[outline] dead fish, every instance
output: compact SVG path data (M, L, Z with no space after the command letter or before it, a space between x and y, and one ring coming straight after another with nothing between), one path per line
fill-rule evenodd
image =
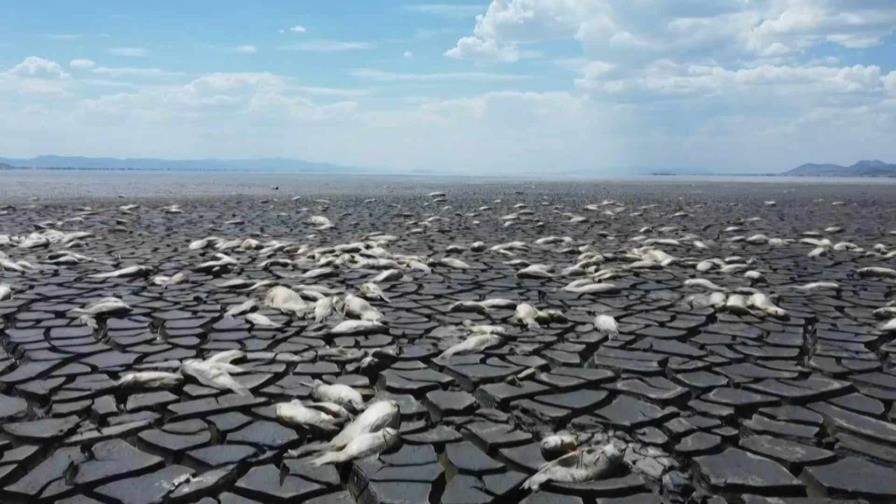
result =
M353 411L359 411L364 407L364 402L360 393L348 385L336 383L337 384L327 384L319 380L315 380L309 385L312 390L312 394L313 398L319 401L336 403Z
M5 300L12 299L12 290L9 284L3 283L0 286L0 301Z
M97 316L108 316L112 315L125 314L131 312L131 307L120 299L113 297L107 297L88 303L84 308L76 308L71 310L71 314L80 315L79 319L86 325L94 329L98 328L96 320Z
M254 281L240 278L233 278L224 280L215 284L215 287L223 289L235 289L244 288L252 285L255 283Z
M443 359L447 359L454 355L461 354L480 352L485 349L492 346L498 345L503 342L503 337L488 332L483 334L475 334L469 337L465 340L446 349L439 357Z
M577 440L576 436L568 432L561 432L559 433L550 435L543 438L540 443L541 452L543 457L548 461L553 460L576 450L577 446Z
M252 396L251 392L232 377L230 373L238 373L244 371L240 367L233 365L232 361L245 355L241 350L231 350L218 353L204 360L198 359L188 359L183 361L181 365L181 372L192 376L204 385L223 390L230 390L242 396Z
M99 279L118 278L146 277L154 270L151 267L139 265L134 265L109 272L88 275L89 278Z
M553 278L557 275L548 271L550 267L544 264L532 264L515 273L518 278L547 279Z
M443 257L435 261L438 264L449 267L457 269L469 269L470 265L463 261L459 259L452 257Z
M386 330L386 326L378 321L370 320L346 320L341 322L334 327L330 329L329 333L333 335L359 335L377 333L382 332Z
M896 331L896 318L894 318L880 326L880 330L884 331L885 332L891 332Z
M382 289L376 283L370 282L366 282L360 286L359 291L363 297L369 300L380 300L388 302L388 299L385 295Z
M27 268L24 261L13 261L5 257L0 257L0 270L9 270L19 272L25 272Z
M896 270L891 268L879 267L867 267L863 268L860 268L857 272L860 276L865 277L890 278L896 278Z
M399 440L398 432L392 428L387 427L382 430L370 433L360 434L349 442L345 447L340 450L327 452L320 455L316 458L312 460L312 465L319 466L330 464L342 463L357 459L375 455L394 446Z
M352 414L341 405L336 403L323 401L307 403L306 406L319 410L335 418L340 421L340 423L352 419Z
M312 269L300 275L301 278L308 279L322 278L332 276L337 272L333 268L327 267L321 267Z
M699 272L705 272L709 271L717 266L715 262L711 260L704 260L699 262L696 266L696 270Z
M475 324L469 320L465 320L463 324L466 329L473 335L480 334L497 334L501 335L506 334L506 330L503 326L488 324Z
M388 269L383 271L374 277L371 281L373 284L385 282L390 282L399 280L403 277L403 273L399 270L395 269Z
M459 301L454 303L449 307L449 311L454 312L472 312L485 314L489 311L481 302L473 301Z
M581 294L601 294L618 292L618 287L614 284L610 282L595 282L588 280L587 282L577 283L574 282L562 288L565 291Z
M338 307L341 312L348 316L356 317L362 320L377 322L383 318L383 315L367 301L359 297L349 293L344 296Z
M745 272L743 276L747 279L754 282L758 282L764 280L764 276L760 271L754 270L750 270Z
M192 241L188 247L191 250L200 250L206 248L210 245L216 244L221 241L219 237L213 236L208 237Z
M596 314L593 324L596 330L601 334L607 335L609 340L612 340L619 335L618 325L616 319L610 315L602 314Z
M543 483L550 481L575 483L594 480L611 476L623 464L623 452L612 443L608 443L602 447L589 447L580 449L542 465L537 472L523 483L522 488L537 491Z
M749 305L758 309L768 315L779 318L785 318L789 315L787 311L775 305L767 295L759 292L754 292L747 300Z
M512 320L526 326L530 329L536 329L540 328L540 324L536 320L538 310L533 306L527 303L522 303L517 305Z
M239 262L235 259L222 253L215 253L214 255L217 259L202 263L194 268L195 271L200 272L214 273L223 270L228 269L232 266L239 264Z
M250 298L242 303L232 306L224 313L224 317L228 318L232 318L236 316L247 312L251 310L257 306L257 302L254 298Z
M517 305L515 312L511 320L526 326L530 329L537 329L541 327L540 323L549 323L557 321L565 321L566 319L560 311L555 309L548 309L540 310L527 303L522 303Z
M881 319L896 318L896 306L886 306L874 310L872 313L875 317Z
M725 310L729 311L736 314L748 314L750 313L747 307L747 297L741 294L729 294L724 305Z
M393 400L377 400L368 405L366 409L352 421L344 426L342 430L330 442L306 445L289 453L296 457L309 452L331 450L340 450L352 440L363 434L379 431L387 427L398 427L400 420L398 403Z
M723 292L716 291L709 294L700 294L689 296L686 301L694 308L699 308L712 307L717 309L722 308L725 304L727 297Z
M302 317L313 309L309 304L305 302L299 294L291 289L283 286L275 286L266 293L264 300L264 304L269 307L280 311L283 313L292 314Z
M319 215L314 215L309 218L308 222L314 226L316 230L325 230L334 227L333 223L327 217Z
M152 280L154 284L160 286L165 287L178 284L183 282L187 277L184 272L179 272L171 276L161 275L154 276Z
M491 309L498 308L506 309L515 308L517 304L516 302L506 299L500 298L492 298L480 301L462 301L456 302L449 307L449 311L458 312L474 312L484 314L488 313Z
M118 387L125 388L156 389L165 389L174 387L183 382L183 376L179 374L175 373L160 371L141 371L137 372L130 372L121 376L117 383Z
M318 300L314 304L314 318L315 322L321 322L330 316L334 310L334 298L329 295Z
M343 422L339 419L329 414L314 408L308 407L302 404L301 400L295 399L288 402L277 403L275 406L275 414L278 420L287 425L316 429L329 432L334 432L338 430Z
M270 328L279 328L283 325L272 320L268 317L260 313L254 312L254 313L245 314L244 318L251 323L256 326Z
M842 287L836 282L828 281L821 281L817 282L813 282L798 286L795 286L794 288L801 291L810 292L820 290L838 290Z

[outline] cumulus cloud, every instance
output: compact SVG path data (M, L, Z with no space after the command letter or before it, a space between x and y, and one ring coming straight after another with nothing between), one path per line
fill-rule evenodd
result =
M307 30L304 26L300 25L295 25L291 27L287 30L293 33L297 33L299 34L308 32L307 31Z
M519 44L542 42L559 38L578 39L586 52L605 57L631 50L666 52L688 50L698 46L710 52L725 50L751 57L770 57L796 53L826 42L837 44L850 49L865 48L877 45L896 30L896 7L884 1L850 2L842 0L760 0L753 2L730 0L693 0L671 3L658 0L627 2L604 0L493 0L485 12L477 16L472 34L461 38L446 54L458 58L514 61L520 57L515 51Z
M70 76L59 63L36 56L29 56L19 63L4 71L0 71L0 102L2 102L2 96L6 93L31 95L60 96L66 95L73 82Z
M69 76L58 63L35 56L31 56L26 58L20 63L8 70L8 74L14 76L28 78L53 80L54 79L67 79Z
M896 71L892 71L885 76L883 80L885 88L894 96L896 96Z

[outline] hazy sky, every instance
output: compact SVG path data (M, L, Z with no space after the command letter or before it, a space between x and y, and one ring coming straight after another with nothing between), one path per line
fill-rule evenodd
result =
M896 161L896 6L895 0L502 0L456 3L368 0L361 1L99 0L8 0L0 3L0 156L27 156L49 153L96 156L139 156L172 158L281 156L375 167L465 173L617 171L638 167L704 167L724 171L778 171L806 161L852 162L863 157Z

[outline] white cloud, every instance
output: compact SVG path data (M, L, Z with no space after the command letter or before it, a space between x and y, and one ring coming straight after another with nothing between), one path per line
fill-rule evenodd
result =
M626 51L682 52L697 47L707 52L732 51L748 57L779 57L800 52L826 42L834 43L850 49L865 48L877 45L896 30L896 6L884 1L850 2L842 0L759 0L750 2L735 0L696 0L672 3L659 0L646 0L635 2L615 2L608 0L493 0L484 13L477 16L472 34L461 38L446 54L458 58L509 61L520 59L514 52L521 43L535 43L560 38L579 40L588 54L606 59L612 55L622 58Z
M715 65L682 64L667 60L661 60L631 75L622 77L613 74L612 67L603 62L590 63L584 68L582 77L576 80L576 85L585 90L604 93L641 92L669 95L735 93L766 88L777 94L794 94L806 97L812 96L820 98L827 94L873 93L882 91L884 84L879 66L854 65L850 67L765 65L734 70Z
M139 47L115 47L113 48L109 48L106 52L111 55L127 57L133 57L135 58L148 56L149 50L145 48Z
M299 34L308 32L307 31L307 30L304 26L300 25L294 25L288 29L288 31Z
M446 81L517 81L530 78L529 76L516 74L491 73L487 72L457 72L435 73L398 73L366 68L352 70L351 74L358 78L375 81L384 82L423 82Z
M404 59L405 58L413 58L414 55L412 51L409 50L405 50L402 55Z
M0 71L0 97L5 93L52 96L62 96L66 94L72 83L71 76L56 62L35 56L30 56L5 71ZM0 98L0 102L4 101Z
M257 53L257 49L255 45L242 45L238 46L233 49L235 53L242 54L253 54Z
M27 58L7 71L9 75L26 78L53 80L70 78L69 76L58 63L35 56L31 56Z
M367 42L328 40L315 40L306 42L282 46L279 47L280 50L291 51L320 52L335 52L361 50L369 49L374 47L373 43Z
M883 79L884 85L885 87L891 95L896 96L896 71L892 71L886 75Z
M84 59L80 58L78 59L74 59L69 62L69 67L73 69L82 70L86 70L95 67L95 62L89 59Z
M460 38L457 43L456 47L452 48L445 52L446 56L458 59L483 59L506 62L515 62L519 60L523 57L516 44L511 43L500 45L493 39L484 39L473 36Z
M129 77L148 78L165 78L183 75L182 73L168 71L157 68L133 67L96 67L91 71L95 74L115 78Z

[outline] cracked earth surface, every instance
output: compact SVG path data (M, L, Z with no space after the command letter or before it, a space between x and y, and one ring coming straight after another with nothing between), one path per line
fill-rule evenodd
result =
M5 502L398 503L780 503L896 501L895 333L881 328L891 319L896 282L885 269L896 266L896 194L814 194L808 191L770 196L755 188L742 197L703 191L644 194L528 187L513 190L494 187L394 194L207 198L174 202L154 200L16 204L0 210L0 280L11 292L0 304L0 501ZM349 385L368 403L389 398L399 403L398 442L372 456L319 467L293 450L333 436L279 419L275 405L295 399L310 403L314 380ZM560 431L571 433L578 448L616 443L624 448L624 462L610 474L580 482L547 482L536 492L522 487L546 460L539 441ZM333 333L340 321L362 318L336 309L321 317L264 303L273 286L288 287L310 305L331 294L336 302L389 269L376 283L388 300L369 295L369 305L382 316L363 330ZM170 386L122 387L120 379L135 371L181 372L183 362L237 349L232 377L246 393L204 384L188 374ZM498 298L562 314L534 324L519 323L513 305L483 309L454 303ZM468 338L476 325L499 326L497 343L447 357L439 354ZM119 298L129 309L82 318L76 310L106 296ZM594 327L597 313L614 318L619 334ZM254 298L250 314L225 315L226 310ZM749 302L758 291L780 312ZM612 284L612 288L578 291L572 285ZM142 265L120 277L103 274Z

